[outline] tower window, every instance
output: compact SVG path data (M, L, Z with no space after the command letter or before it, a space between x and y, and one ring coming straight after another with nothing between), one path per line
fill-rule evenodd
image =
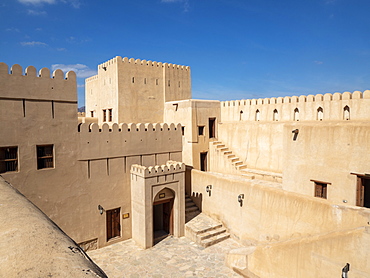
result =
M199 136L203 136L204 134L204 128L206 127L202 126L198 126L198 134Z

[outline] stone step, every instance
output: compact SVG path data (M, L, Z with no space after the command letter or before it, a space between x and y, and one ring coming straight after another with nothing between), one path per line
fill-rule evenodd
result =
M237 167L239 170L246 169L248 166L244 164L240 165L237 166Z
M241 161L233 161L232 163L236 166L241 165L244 163Z
M221 141L213 141L213 145L223 144L222 143Z
M214 237L222 233L225 233L226 231L226 227L225 229L222 225L221 227L214 229L208 231L197 235L197 236L201 241L209 238Z
M225 147L225 144L219 144L215 145L217 147L215 148L220 148Z
M190 202L186 202L185 204L185 208L187 208L191 207L196 206L192 201Z
M230 159L236 157L234 154L231 154L227 155L228 159Z
M250 179L255 179L255 176L251 174L242 174L242 176L247 178Z
M198 235L202 234L207 233L213 230L216 230L222 227L223 225L219 223L215 224L208 225L207 227L205 227L201 228L196 231L197 236Z
M224 155L228 155L232 154L232 151L224 151L224 153L223 151Z
M238 161L239 159L239 157L234 156L236 157L231 158L231 162Z
M195 206L187 207L185 209L185 213L191 212L199 210L197 206L193 205Z
M222 147L219 149L223 152L228 150L228 148L226 147Z
M218 235L201 241L201 245L204 247L208 247L220 242L229 238L230 238L230 234L228 233L223 233Z

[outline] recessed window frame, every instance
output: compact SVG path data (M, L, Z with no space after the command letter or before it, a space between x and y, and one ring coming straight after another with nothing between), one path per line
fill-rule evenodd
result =
M202 126L198 126L198 136L204 136L205 134L205 127L203 124Z
M19 158L18 151L18 146L7 146L5 147L0 147L0 173L17 172L18 172L18 156Z
M106 122L107 118L107 110L105 109L103 109L103 122Z
M328 185L332 184L331 183L317 180L309 180L314 183L314 197L322 198L323 199L327 199L328 195Z
M54 144L46 144L44 145L36 145L37 168L37 170L47 169L51 169L55 168L54 157L55 157L54 152Z

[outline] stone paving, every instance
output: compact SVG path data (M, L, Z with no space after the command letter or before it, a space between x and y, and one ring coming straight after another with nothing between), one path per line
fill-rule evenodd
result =
M165 277L242 277L225 265L225 254L232 249L242 247L235 240L229 239L207 248L199 246L185 237L179 238L174 238L171 236L163 240L153 247L145 250L138 247L133 240L129 240L111 245L97 250L89 251L88 254L94 262L100 266L110 278L126 277L130 278L149 277L154 277L158 278Z

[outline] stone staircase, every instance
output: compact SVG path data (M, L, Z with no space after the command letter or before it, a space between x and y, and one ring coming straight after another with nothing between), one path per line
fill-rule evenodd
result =
M201 213L199 209L196 205L192 200L190 196L186 194L185 195L185 223L189 222L192 219Z
M185 236L195 242L199 245L203 247L209 247L230 237L230 235L222 224L216 221L204 214L200 213L195 217L185 224Z
M222 153L233 167L235 169L235 173L249 179L257 179L274 182L282 183L282 174L280 173L273 172L254 169L249 169L247 165L237 156L223 143L220 141L211 142L215 148Z

